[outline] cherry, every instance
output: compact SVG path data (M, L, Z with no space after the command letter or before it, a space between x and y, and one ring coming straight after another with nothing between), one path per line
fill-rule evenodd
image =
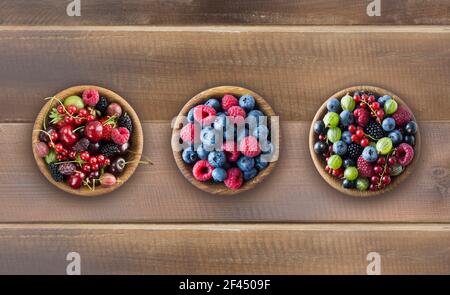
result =
M78 174L74 174L70 176L69 177L67 181L67 182L70 187L74 189L79 189L82 185L83 179Z
M71 125L67 125L63 127L62 127L59 132L59 138L62 143L67 147L71 147L72 146L78 141L79 137L76 133L73 133L73 128Z
M119 154L121 155L125 155L127 153L130 146L130 144L131 143L127 142L126 143L119 146Z
M386 177L385 175L382 179L383 184L388 185L391 183L391 177L386 175Z
M356 133L357 129L355 125L351 125L348 127L348 131L352 134Z
M102 139L103 135L103 126L101 122L97 121L91 121L93 122L89 122L85 127L85 129L84 133L85 137L89 139L90 141L95 143L100 141Z
M117 176L123 173L124 169L125 169L126 163L125 159L121 157L119 157L114 159L113 159L110 166L108 166L108 172L116 176Z
M370 143L368 139L367 138L363 138L365 139L362 139L360 143L362 147L367 147L369 144Z

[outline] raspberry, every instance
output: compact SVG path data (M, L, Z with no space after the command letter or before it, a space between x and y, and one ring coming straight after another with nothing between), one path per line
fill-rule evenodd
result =
M396 156L398 163L404 167L410 164L414 157L414 150L412 146L406 143L403 143L399 145L396 150Z
M392 116L392 117L395 121L397 126L401 126L401 127L405 125L412 120L412 115L410 111L404 106L400 105L397 110Z
M199 105L194 108L194 119L198 122L202 124L203 126L210 125L214 122L216 115L216 111L211 107L203 105Z
M231 189L238 189L242 186L243 182L243 175L240 169L238 168L231 168L227 170L227 177L224 182L227 187Z
M94 106L98 103L100 98L99 93L97 90L93 89L88 89L84 91L82 95L83 101L85 104L93 107Z
M258 156L261 152L261 150L258 142L256 138L252 136L248 136L248 137L243 138L240 145L240 150L245 156L250 157L254 157Z
M204 182L210 180L212 177L212 172L215 168L211 166L207 160L200 160L194 165L193 170L193 174L195 178L199 181Z
M359 175L359 176L364 177L371 177L374 175L373 171L373 167L374 167L371 163L366 161L362 156L360 156L357 161L357 167Z
M183 141L183 142L194 143L194 144L198 142L199 136L199 132L196 130L198 130L195 124L191 123L189 123L183 127L180 132L180 136Z
M111 137L114 143L121 145L127 143L130 137L130 133L127 128L122 127L118 127L120 128L116 128L111 131Z
M226 157L229 162L236 162L239 158L241 153L239 151L236 143L232 141L230 141L224 143L222 148L225 153Z
M225 112L229 110L230 108L234 106L238 106L239 104L238 100L232 95L226 94L228 95L224 95L224 96L222 99L222 108Z
M235 124L243 124L245 120L246 114L245 110L242 108L238 106L233 106L228 109L227 114L230 121Z

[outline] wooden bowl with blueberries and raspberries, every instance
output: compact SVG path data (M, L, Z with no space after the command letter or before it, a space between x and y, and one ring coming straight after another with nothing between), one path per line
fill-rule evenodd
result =
M125 183L135 171L140 161L143 148L143 136L142 127L136 113L126 100L117 94L107 89L96 86L74 86L61 92L50 98L38 115L34 125L32 136L32 144L34 157L39 168L48 181L63 191L76 195L90 197L102 195L114 191Z
M418 162L421 140L417 122L412 111L403 100L394 94L384 89L371 86L356 86L339 91L330 98L321 106L316 115L311 126L309 138L310 153L317 170L327 183L337 190L348 195L358 197L369 197L390 191L412 174L414 166Z
M208 193L222 195L234 195L251 189L263 181L273 170L277 162L279 150L279 123L271 106L258 94L245 88L233 86L222 86L206 90L196 95L186 103L175 120L173 125L172 142L173 154L178 168L188 181L198 188Z

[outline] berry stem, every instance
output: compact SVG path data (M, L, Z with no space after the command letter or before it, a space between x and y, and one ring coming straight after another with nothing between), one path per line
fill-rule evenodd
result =
M377 115L376 110L373 109L369 103L363 100L362 99L361 103L367 105L369 108L373 116L377 118L378 119L376 119L379 124L381 124L381 120Z

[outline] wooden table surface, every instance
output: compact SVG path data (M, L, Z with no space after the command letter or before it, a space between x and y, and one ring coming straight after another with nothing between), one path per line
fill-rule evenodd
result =
M382 274L450 274L450 22L450 0L382 1L382 17L370 17L365 13L369 1L361 0L256 0L252 1L164 0L81 0L82 17L67 17L66 6L70 1L50 0L1 0L0 5L0 209L0 274L66 274L66 254L75 250L82 256L82 274L366 274L368 252L380 253ZM142 166L124 187L110 195L93 199L74 197L52 187L38 171L31 152L32 124L45 98L67 87L80 84L95 84L118 92L136 109L143 123L145 140L144 153L154 161L154 166ZM336 192L324 183L310 160L307 140L309 127L315 112L327 97L343 88L360 84L379 86L388 89L402 97L414 111L419 121L423 137L421 160L414 175L393 192L369 199L355 199ZM188 183L177 169L170 148L171 120L189 98L206 88L220 85L240 85L260 93L281 117L283 138L280 162L272 175L254 190L234 197L218 197L203 193Z

